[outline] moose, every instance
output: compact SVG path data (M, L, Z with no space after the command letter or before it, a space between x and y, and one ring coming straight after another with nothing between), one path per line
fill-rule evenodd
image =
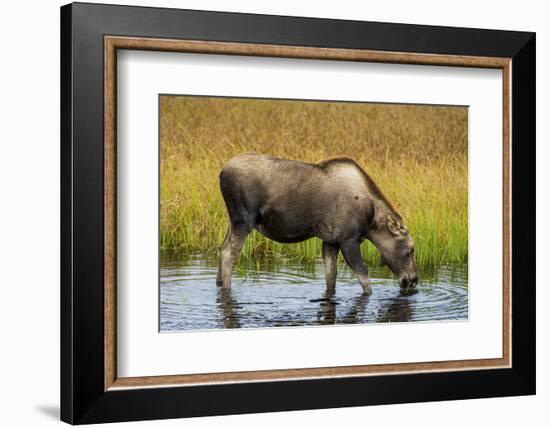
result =
M360 245L366 239L370 240L381 254L381 265L387 265L396 276L402 289L412 290L418 282L413 240L403 222L402 218L371 178L353 159L345 157L330 158L315 164L278 158L257 153L244 153L231 158L223 167L219 176L220 189L228 212L229 224L221 249L216 283L225 289L230 289L233 269L248 234L254 229L269 239L282 243L296 243L315 237L321 240L327 291L335 291L337 271L337 258L341 250L345 261L357 277L366 295L372 294L367 267L361 258Z

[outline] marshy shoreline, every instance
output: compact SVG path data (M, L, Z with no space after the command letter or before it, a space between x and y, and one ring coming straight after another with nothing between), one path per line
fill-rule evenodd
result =
M200 253L207 257L215 257L224 238L227 226L227 215L218 184L218 175L224 163L236 154L253 151L278 157L314 163L333 156L350 156L368 173L400 213L415 242L417 265L465 264L468 256L468 110L464 107L422 106L335 102L319 102L178 96L162 96L160 102L160 253L181 256ZM296 244L278 244L254 232L247 238L241 254L240 265L264 258L277 257L288 258L305 265L319 258L321 253L321 241L315 238ZM361 248L366 262L372 264L379 262L379 254L370 242L366 241Z

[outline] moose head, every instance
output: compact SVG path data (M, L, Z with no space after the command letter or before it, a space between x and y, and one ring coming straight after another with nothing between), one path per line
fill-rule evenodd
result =
M418 282L418 278L414 252L414 242L407 229L404 225L401 218L389 212L388 214L377 220L377 224L371 229L369 238L377 248L381 255L381 266L387 265L396 276L402 289L414 289Z

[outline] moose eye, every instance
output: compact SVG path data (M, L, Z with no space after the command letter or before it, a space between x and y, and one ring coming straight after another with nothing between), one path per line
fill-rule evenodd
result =
M408 256L412 256L412 255L414 251L414 249L412 248L408 250L407 253Z

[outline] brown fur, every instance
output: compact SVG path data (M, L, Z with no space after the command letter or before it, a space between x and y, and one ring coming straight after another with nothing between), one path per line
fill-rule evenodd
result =
M229 160L220 172L220 188L228 211L229 221L228 231L220 252L220 261L217 280L218 284L230 288L232 270L248 234L254 229L270 239L285 243L299 242L315 237L323 240L323 259L325 265L327 288L333 289L336 282L336 259L341 250L346 261L360 281L366 294L371 292L368 276L368 270L361 257L360 244L365 238L371 240L381 253L384 261L400 279L402 284L415 286L417 281L416 268L412 254L412 240L403 226L401 217L371 178L353 159L343 157L324 160L316 164L277 158L256 153L244 153Z
M328 158L316 164L322 167L328 167L333 164L338 163L342 163L352 165L356 167L363 175L369 190L372 196L377 198L383 202L387 207L390 212L402 223L402 217L393 205L387 198L378 186L360 165L354 160L348 157L342 156L338 156L334 157Z

